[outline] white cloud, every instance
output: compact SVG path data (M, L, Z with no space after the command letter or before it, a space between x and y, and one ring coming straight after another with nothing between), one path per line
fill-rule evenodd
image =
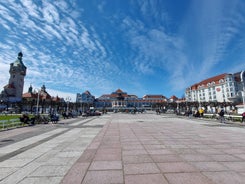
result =
M29 16L32 17L37 18L39 19L41 15L39 7L34 3L33 2L32 0L24 0L20 1L26 10L27 13L28 11Z
M102 92L107 92L124 85L136 86L141 92L146 91L138 82L141 76L153 76L158 71L164 79L168 77L175 80L169 80L174 90L183 89L198 78L205 78L229 52L228 48L235 37L240 37L239 42L232 52L243 52L245 43L242 28L245 22L242 6L236 7L236 0L226 4L233 8L225 10L223 1L219 0L214 2L210 0L204 1L192 1L191 7L186 10L187 14L182 17L182 24L173 32L169 32L167 25L171 23L163 1L149 0L129 1L133 8L140 16L131 17L134 11L121 12L110 16L114 18L106 23L107 17L101 22L90 24L86 16L90 16L82 7L77 5L75 1L38 1L24 0L19 3L12 1L0 2L0 27L4 34L0 47L2 49L0 59L4 58L5 65L14 61L18 52L22 50L24 54L24 62L28 68L26 79L27 87L31 83L40 87L43 83L52 86L52 90L63 91L73 90L82 92L88 89L97 89ZM95 5L95 9L100 11L99 15L103 16L104 7L108 4L104 1ZM109 23L108 30L104 30L103 26ZM242 53L238 59L242 62ZM120 27L119 22L123 22ZM4 71L7 76L8 71Z
M42 2L43 6L42 13L43 13L43 17L46 22L50 24L59 24L60 20L60 18L57 8L53 5L52 4L45 1Z

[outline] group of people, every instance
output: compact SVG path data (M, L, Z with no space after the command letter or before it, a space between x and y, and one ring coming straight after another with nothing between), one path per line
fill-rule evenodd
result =
M28 115L29 114L22 114L22 116L18 118L21 120L19 121L25 124L34 125L35 123L35 117L30 118Z
M223 123L225 123L225 119L224 114L225 116L225 111L222 109L221 109L218 114L219 114L220 118L220 122ZM245 119L245 112L243 112L242 115L241 123L243 123Z

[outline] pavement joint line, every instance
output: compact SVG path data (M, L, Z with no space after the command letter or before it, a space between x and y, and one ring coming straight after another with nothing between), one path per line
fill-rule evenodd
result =
M24 152L25 151L37 146L54 138L58 136L67 132L73 128L75 127L66 127L67 129L58 133L45 138L36 142L20 148L19 149L12 152L6 154L2 156L0 156L0 162L4 161L5 160L9 159L19 154ZM89 125L87 126L83 126L80 128L100 128L104 126L102 125L97 125L91 126L93 125ZM89 119L79 125L83 125L87 123L88 123L93 120L97 118L93 118Z
M81 121L76 122L76 121L73 123L69 125L72 126L82 125L91 121L95 119L97 119L97 117L95 117L88 119L84 119Z
M163 176L162 181L156 180L160 183L180 183L183 181L186 183L218 183L222 184L229 183L244 183L245 179L244 172L244 143L243 139L245 131L244 127L234 127L224 125L215 120L212 122L204 119L170 118L164 118L150 114L146 116L135 116L120 114L113 114L111 118L106 120L98 118L85 123L77 118L78 125L71 126L71 121L65 124L69 126L49 126L57 128L66 128L70 131L52 139L34 148L35 152L30 149L30 153L23 162L29 163L23 167L21 167L22 162L18 163L25 153L17 155L16 164L14 159L10 159L10 165L5 165L13 169L20 165L19 170L5 170L4 163L2 168L5 173L13 172L0 180L0 183L35 183L39 184L46 183L75 183L71 181L78 181L78 183L88 183L91 178L97 183L105 181L109 183L111 177L117 177L117 175L109 174L110 168L101 169L101 167L97 166L90 170L89 169L95 158L96 152L102 156L108 152L103 153L103 149L111 149L103 142L109 140L115 136L119 139L119 145L121 149L121 160L122 166L121 171L122 177L120 181L121 184L129 182L141 183L142 179L149 181L154 178L159 180L158 173L153 177L152 171L142 172L141 167L134 171L128 172L125 170L133 169L137 166L152 167L139 160L131 160L132 163L123 162L124 159L127 160L125 156L138 154L137 150L142 149L135 147L125 147L125 154L128 150L135 151L124 155L122 153L123 147L129 141L137 141L145 150L153 162L160 171L159 175ZM79 160L82 156L77 152L83 152L87 149L94 149L91 153L92 158L88 160L83 159ZM48 148L46 153L40 156L31 155L44 148ZM155 156L159 154L173 155L175 157L169 157L162 160ZM88 172L92 170L108 172L100 178L99 172ZM169 162L174 163L172 168L165 165ZM77 148L83 145L81 141L86 143L82 150ZM167 146L165 147L149 146L152 144ZM64 158L77 158L72 161L62 159ZM190 163L196 169L191 169L187 167ZM107 160L107 158L98 157L98 160ZM79 129L86 134L80 133L75 129ZM169 150L173 152L160 152L160 151ZM33 161L29 162L29 158L34 158ZM130 169L126 164L132 164ZM93 138L90 134L96 135ZM147 177L140 177L145 174ZM216 126L207 126L209 125L218 125ZM85 128L89 129L88 133ZM112 144L111 148L115 147ZM231 132L234 130L238 132Z
M85 177L89 170L89 168L91 165L94 159L97 152L101 145L101 141L102 141L105 135L106 131L103 129L106 129L107 130L110 123L111 125L111 120L110 120L106 122L103 127L99 132L94 138L96 138L98 135L102 133L103 134L98 147L97 147L94 155L93 156L92 160L89 164L87 169L81 181L81 183L84 181ZM72 169L73 165L72 167L69 169ZM68 170L67 175L69 172ZM66 176L65 174L64 178ZM91 145L91 142L90 143Z
M7 154L0 157L0 162L4 161L5 160L9 159L25 151L37 146L54 138L70 130L68 129L66 130L65 130L56 134L52 135L49 137L43 139L36 142L23 147L17 150Z
M49 125L45 125L41 128L40 129L40 125L36 125L35 127L33 126L29 127L30 129L30 131L24 131L19 134L17 134L11 135L11 131L9 135L9 136L6 137L6 135L1 138L0 139L0 153L2 148L8 146L12 144L16 144L17 143L25 140L31 137L32 137L47 133L47 129L41 129L44 127L48 126ZM48 127L50 132L53 131L55 127ZM18 129L12 129L12 131L18 131ZM12 141L3 141L6 140L6 139ZM27 126L26 128L28 128ZM34 131L33 129L34 128Z
M0 148L0 152L4 154L7 154L12 152L15 151L20 148L28 145L33 143L50 136L66 129L67 128L61 128L57 129L53 130L53 129L47 132L43 133L35 134L33 136L20 140L22 141L17 141L11 144L4 146Z

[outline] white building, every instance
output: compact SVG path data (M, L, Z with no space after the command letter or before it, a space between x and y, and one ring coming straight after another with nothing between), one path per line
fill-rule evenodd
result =
M199 102L229 102L242 101L242 92L244 87L245 77L244 72L237 72L239 73L230 74L224 73L204 80L200 82L193 85L186 89L185 96L187 101L192 102L196 101Z

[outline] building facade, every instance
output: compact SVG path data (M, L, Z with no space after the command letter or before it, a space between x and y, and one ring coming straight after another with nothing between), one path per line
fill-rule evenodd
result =
M32 86L29 87L28 92L24 93L22 96L24 104L23 110L29 112L48 113L53 111L57 112L59 109L57 104L63 102L65 102L64 99L57 96L56 97L52 97L46 90L46 86L44 85L43 85L40 90L33 90Z
M245 76L243 71L232 74L224 73L204 80L200 82L193 85L186 89L185 94L186 101L191 102L230 102L241 101L243 95L242 91L244 90L244 86Z
M77 93L76 98L76 103L84 103L93 104L95 99L96 98L92 95L91 94L89 91L84 91L86 92L81 93L83 94Z
M86 104L91 106L91 104L97 109L125 109L144 108L152 108L152 106L158 103L167 102L167 98L165 96L161 95L145 95L141 98L138 98L138 96L129 94L121 89L117 89L117 90L113 92L110 94L104 94L100 96L101 97L95 99L93 95L92 95L87 91L86 91L80 95L78 92L76 102L79 103Z
M10 71L9 69L10 76L8 84L4 86L4 90L1 93L0 98L2 101L9 102L18 102L22 100L22 96L24 84L24 78L26 75L26 71L27 69L22 60L23 55L20 51L20 53L18 53L18 57L17 57L16 61L10 64Z

